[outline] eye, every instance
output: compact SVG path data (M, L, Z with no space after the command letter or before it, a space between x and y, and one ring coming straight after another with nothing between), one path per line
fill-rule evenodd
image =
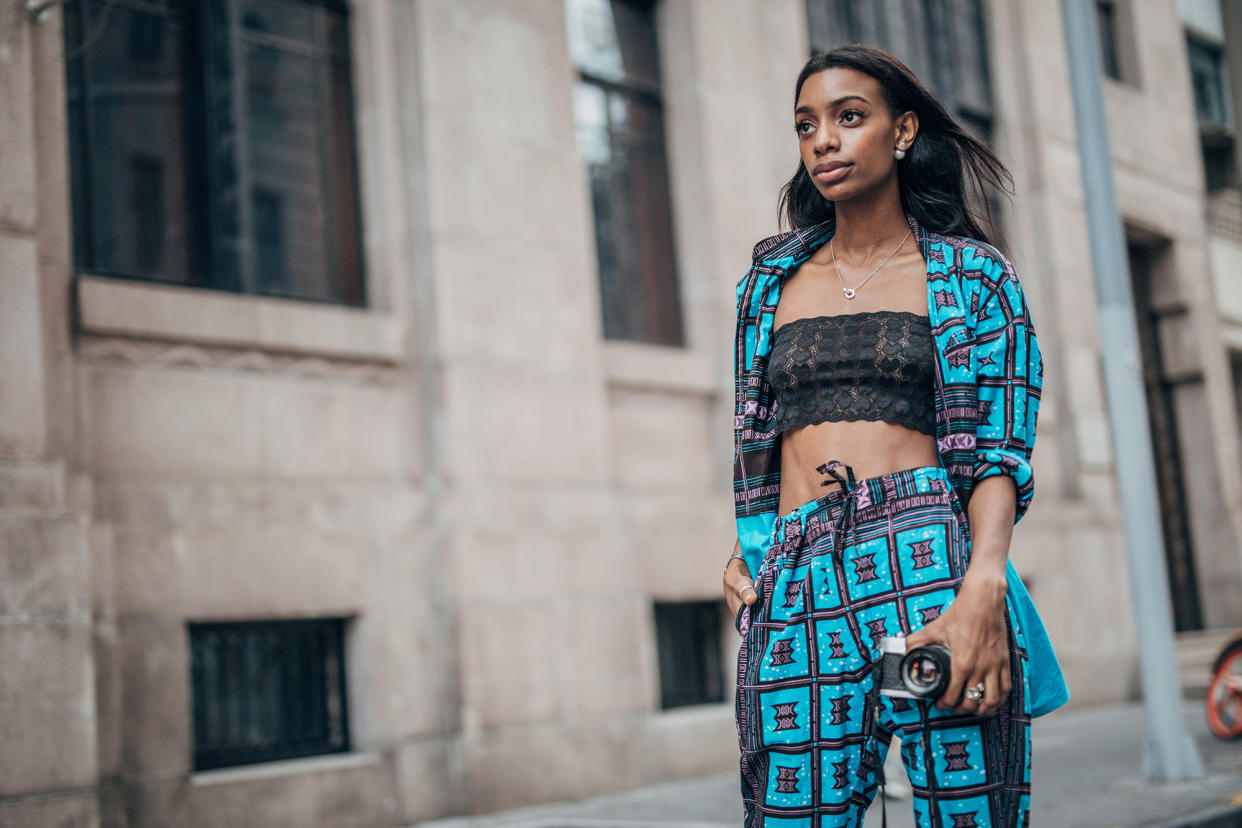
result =
M798 135L807 135L814 130L814 126L813 122L806 120L796 122L795 126L795 130Z
M855 109L850 109L844 111L841 115L841 120L846 123L856 123L860 121L864 118L864 114L862 111ZM857 116L852 119L851 121L851 116Z

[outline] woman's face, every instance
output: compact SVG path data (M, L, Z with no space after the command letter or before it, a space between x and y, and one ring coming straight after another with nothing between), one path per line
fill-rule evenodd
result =
M795 125L803 164L817 189L826 199L837 202L850 200L883 184L895 175L897 161L893 152L903 140L908 151L917 131L917 117L910 111L895 119L890 113L879 82L867 74L849 68L833 67L810 76L802 85L795 108Z

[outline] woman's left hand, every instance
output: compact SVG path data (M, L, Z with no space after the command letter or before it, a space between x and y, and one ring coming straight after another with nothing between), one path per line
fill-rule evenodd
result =
M976 580L966 577L957 596L943 614L906 638L907 650L929 644L941 644L950 650L950 680L945 692L935 703L938 708L964 714L987 715L999 708L1006 700L1011 689L1011 682L1005 600L1007 585L1002 578L1000 582ZM965 688L983 684L984 694L981 700L974 700L964 694Z

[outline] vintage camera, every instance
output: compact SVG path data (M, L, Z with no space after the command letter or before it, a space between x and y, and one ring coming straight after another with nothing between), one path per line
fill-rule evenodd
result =
M942 645L927 645L907 652L905 637L882 637L879 644L881 656L877 666L877 680L880 685L879 694L896 697L918 699L936 699L943 693L948 684L950 675L950 651Z

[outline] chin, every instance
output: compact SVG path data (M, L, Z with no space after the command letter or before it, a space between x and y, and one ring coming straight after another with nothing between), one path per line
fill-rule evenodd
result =
M837 187L833 186L823 187L816 187L817 190L823 198L831 202L836 202L847 201L853 198L857 193L857 188L853 187Z

